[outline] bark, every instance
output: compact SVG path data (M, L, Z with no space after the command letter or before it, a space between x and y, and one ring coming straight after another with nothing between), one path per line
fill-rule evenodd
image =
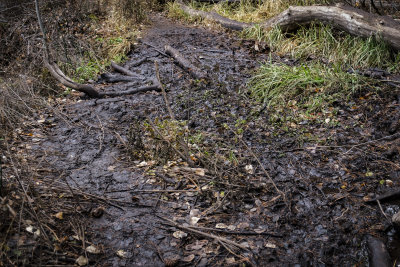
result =
M168 45L166 45L165 48L165 53L169 55L174 58L177 64L184 69L189 72L192 77L196 79L202 79L206 78L206 74L193 65L186 59L175 49Z
M388 267L392 266L390 256L388 252L384 243L378 239L374 237L370 236L367 237L367 241L369 256L369 266L374 267Z
M315 21L318 21L324 24L329 24L336 28L347 32L355 36L368 37L375 35L381 38L396 50L400 51L400 23L390 17L373 14L348 6L340 5L334 6L302 6L290 7L286 10L278 15L260 24L263 28L268 29L278 26L285 31L293 31L301 25L307 25ZM242 30L252 26L253 24L242 23L231 20L212 12L197 11L189 7L178 1L182 9L190 15L198 16L219 22L223 26L235 30Z

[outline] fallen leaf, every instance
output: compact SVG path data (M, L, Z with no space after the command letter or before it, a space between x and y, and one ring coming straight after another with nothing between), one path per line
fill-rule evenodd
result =
M80 266L84 266L88 264L88 259L86 258L87 257L81 256L77 258L76 263Z
M271 248L275 249L276 247L276 245L272 243L267 242L264 246L268 248Z
M34 232L33 227L34 226L28 225L30 226L26 227L26 231L30 232L28 233L33 233Z
M245 169L248 174L254 174L254 169L252 165L247 165L246 164Z
M218 229L225 229L229 227L225 224L223 223L218 223L218 225L217 223L215 227Z
M196 168L195 171L196 174L200 176L205 176L205 169L201 168Z
M107 170L110 171L114 171L116 167L114 166L108 166Z
M99 249L95 246L93 245L91 245L87 247L86 250L88 252L92 254L98 254L100 253L100 249Z
M186 262L190 262L196 257L194 256L196 255L192 254L188 256L183 258L182 261Z
M229 257L231 258L226 258L225 260L227 264L234 264L235 262L235 258L233 257Z
M192 225L196 225L197 223L200 219L199 217L191 217L190 220L190 224Z
M185 249L190 251L191 250L199 250L203 248L204 246L208 244L208 240L196 240L196 242L191 244L186 245Z
M122 258L126 258L128 254L128 253L123 250L119 250L116 252L117 256L118 256Z
M34 237L39 237L41 233L39 229L37 229L34 233Z
M178 239L181 239L187 236L187 233L186 233L182 231L177 231L173 233L173 236Z
M371 171L365 173L366 178L367 177L370 177L374 175L373 172L369 172Z

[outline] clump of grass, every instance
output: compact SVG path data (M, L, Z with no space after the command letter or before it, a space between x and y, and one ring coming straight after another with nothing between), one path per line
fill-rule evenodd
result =
M290 66L279 64L274 64L270 62L262 65L255 75L250 80L248 84L252 97L261 102L266 102L268 107L272 110L281 110L285 108L290 101L295 101L299 107L304 107L309 112L316 112L335 101L345 100L353 94L361 89L368 87L370 80L365 77L344 71L339 67L332 68L322 64L314 63L310 65Z
M400 53L394 54L388 46L382 41L377 38L372 36L368 38L355 37L343 32L339 33L330 26L315 23L307 27L302 27L295 33L290 36L286 35L278 26L266 32L259 24L244 31L244 37L266 42L272 51L282 56L287 56L298 59L320 59L327 63L340 65L357 69L372 67L384 68L390 71L400 71Z

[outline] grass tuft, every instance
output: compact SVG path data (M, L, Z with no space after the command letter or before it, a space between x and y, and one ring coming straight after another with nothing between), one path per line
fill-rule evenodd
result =
M310 59L317 59L329 64L333 64L345 66L349 68L362 69L373 67L383 68L393 72L400 70L400 53L394 54L392 50L382 41L374 37L364 38L352 36L346 33L335 31L331 26L315 23L307 27L302 27L295 33L290 36L281 31L279 27L275 27L269 31L266 31L258 25L244 31L243 36L247 38L254 39L267 43L271 50L281 56L288 56L297 59L305 60Z
M297 106L305 108L309 112L316 112L320 111L326 106L336 101L346 100L354 93L366 87L370 86L370 80L362 76L345 72L339 67L332 68L322 64L314 63L310 65L290 66L279 64L270 63L262 65L255 75L250 80L248 84L252 97L261 102L266 102L268 107L274 110L282 110L295 100Z

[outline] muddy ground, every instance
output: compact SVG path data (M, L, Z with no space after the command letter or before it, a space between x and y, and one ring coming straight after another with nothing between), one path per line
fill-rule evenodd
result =
M146 121L150 120L162 130L162 123L170 120L161 92L150 92L109 99L87 99L75 94L55 101L54 106L34 117L24 143L36 183L68 184L76 194L86 194L86 201L70 201L70 213L78 212L85 223L87 241L102 250L100 255L87 253L92 266L210 266L247 264L257 266L335 266L367 265L366 236L372 235L382 239L392 252L392 261L396 259L397 233L376 204L365 204L365 199L400 187L400 165L399 104L398 91L392 88L376 94L362 92L349 103L337 103L337 124L326 123L326 114L320 114L322 120L291 125L287 128L268 122L269 111L246 96L246 81L259 63L268 59L269 52L254 51L254 42L241 40L234 35L219 29L188 25L172 21L160 15L152 15L153 24L129 56L128 67L146 57L148 61L130 69L146 78L132 83L103 84L101 77L97 85L106 91L123 90L142 85L155 77L154 60L159 62L161 79L166 89L176 119L186 121L179 131L193 141L190 147L195 167L186 165ZM156 51L154 47L160 50L167 44L177 49L190 61L208 74L207 81L196 81L169 58ZM224 237L239 244L242 248L201 234L178 228L170 219L182 226L192 226L199 231ZM395 203L382 203L383 210L389 218L400 209ZM284 196L279 195L268 177L268 173ZM63 264L69 262L64 258L55 256L54 261ZM273 56L273 61L291 62L287 59ZM257 158L265 169L260 168Z

